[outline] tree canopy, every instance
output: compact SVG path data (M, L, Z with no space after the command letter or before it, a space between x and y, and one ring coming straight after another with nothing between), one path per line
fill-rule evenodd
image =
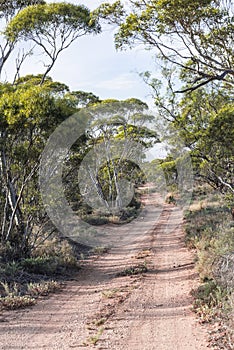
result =
M97 33L101 30L98 22L92 19L89 9L82 5L75 5L63 2L62 3L38 4L28 6L19 12L8 24L5 31L7 38L13 42L23 39L26 40L30 40L40 47L45 55L49 58L50 63L49 63L42 79L43 80L52 68L56 61L59 54L78 38L84 35L92 33Z
M115 41L117 49L127 49L143 44L146 49L151 49L161 66L161 80L153 78L153 73L146 72L142 75L145 82L151 87L157 110L160 118L166 121L166 134L176 131L173 143L174 147L181 139L189 149L194 162L195 172L198 177L202 177L207 181L220 189L233 192L233 138L234 120L233 116L234 54L233 46L234 38L234 9L232 0L212 0L192 1L184 0L152 0L148 1L134 0L127 6L122 5L122 11L119 10L119 3L116 11L118 30L115 36ZM105 16L110 8L107 3L100 8Z
M141 44L153 50L162 67L160 80L152 78L150 73L145 72L142 76L146 83L151 86L156 107L159 129L166 143L170 139L170 151L165 159L157 160L148 166L149 173L154 173L162 180L164 175L170 185L178 180L177 166L184 155L179 154L181 143L193 160L194 172L197 179L202 179L223 192L234 192L233 165L234 110L233 105L233 28L233 5L231 1L205 0L191 2L187 0L143 0L131 1L129 6L123 6L120 1L104 4L92 12L84 6L65 3L48 3L36 1L14 1L0 2L0 15L5 22L2 34L5 41L1 47L0 71L13 50L23 40L31 42L45 54L45 71L36 76L29 74L20 78L20 59L13 84L8 82L0 84L0 208L1 240L17 246L26 254L30 249L32 232L46 223L47 219L38 186L38 170L41 154L50 135L60 124L76 112L82 111L89 118L82 120L88 129L68 152L63 178L67 198L78 207L83 205L78 181L79 169L89 153L92 159L83 176L86 196L90 199L95 192L100 202L107 208L113 207L119 210L125 206L123 181L138 183L144 179L137 162L145 156L141 149L149 148L162 139L151 125L155 120L148 110L147 103L133 97L122 101L113 98L102 100L92 92L70 90L66 84L52 80L48 75L61 52L67 48L78 38L84 35L100 33L101 29L100 22L105 21L109 24L117 23L118 29L115 38L116 48L121 49ZM133 188L128 187L130 195Z
M121 48L132 47L136 45L143 44L147 47L155 50L158 57L176 66L180 70L180 75L186 83L186 87L179 91L191 91L212 81L222 81L229 85L234 83L234 73L233 69L234 57L233 45L234 37L234 25L233 21L234 11L232 1L214 0L191 1L185 0L173 1L175 0L157 0L143 1L139 0L131 2L130 10L126 9L125 15L121 14L119 30L115 38L117 48Z

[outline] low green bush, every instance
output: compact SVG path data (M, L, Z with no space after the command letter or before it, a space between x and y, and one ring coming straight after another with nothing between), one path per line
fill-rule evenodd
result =
M109 222L108 217L95 215L91 215L89 216L85 216L81 218L86 222L91 225L95 225L95 226L107 224Z
M184 213L185 221L185 239L187 246L196 250L196 267L202 281L202 285L196 290L192 292L195 298L194 307L202 322L209 322L218 321L220 325L224 329L229 329L221 338L220 343L229 343L233 335L230 330L234 324L229 322L234 313L234 305L233 301L234 289L234 229L231 224L232 220L228 205L225 201L223 196L216 191L209 190L205 199L205 192L198 193L193 197L197 199L191 203L189 210Z
M54 274L56 271L58 266L58 262L56 258L48 257L30 257L32 258L28 258L21 261L20 264L27 272L32 273L38 274L49 275Z

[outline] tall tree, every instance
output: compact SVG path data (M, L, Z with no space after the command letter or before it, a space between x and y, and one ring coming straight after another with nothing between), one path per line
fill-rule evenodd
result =
M100 32L100 26L92 17L89 9L82 5L75 5L63 2L61 3L40 4L27 7L21 11L11 20L6 29L6 36L12 43L22 39L32 41L39 47L49 60L42 78L41 83L43 83L47 75L54 65L60 53L67 48L78 38L88 34Z
M233 116L234 112L234 107L232 99L226 89L214 89L210 91L202 90L193 92L193 94L184 96L178 107L178 116L173 121L172 125L178 132L180 136L184 141L186 146L190 148L192 157L194 161L194 165L198 176L204 179L212 185L224 192L230 192L234 194L234 175L233 171L234 159L234 120Z
M68 88L63 84L53 82L47 75L54 65L60 53L79 37L86 34L100 32L100 27L97 20L92 19L90 11L85 6L77 6L69 3L47 4L43 1L31 0L33 1L10 1L0 2L0 15L5 21L2 29L3 39L1 49L0 71L17 44L22 40L30 40L42 49L49 59L45 73L36 77L30 76L18 79L20 66L27 54L19 57L14 85L6 84L1 85L0 157L1 197L2 200L1 235L2 241L18 242L19 250L23 251L26 246L28 234L32 228L31 221L35 218L26 211L31 207L24 204L29 202L29 192L36 188L36 183L32 184L35 180L41 152L48 136L47 131L52 131L59 121L75 112L81 100L75 93L70 93ZM18 241L14 236L18 231ZM89 95L90 100L96 97ZM34 198L38 201L38 195Z
M160 92L160 84L157 80L151 79L149 83L153 89L153 93L156 98L155 100L159 113L161 119L164 120L164 125L160 124L160 128L165 138L165 142L169 139L172 146L176 148L181 140L186 148L190 150L190 154L192 158L196 177L205 181L224 192L234 193L234 179L233 174L234 154L233 141L234 137L233 98L231 89L221 88L214 83L209 88L205 86L192 92L188 92L177 98L170 88L165 93L164 89Z
M41 75L37 76L29 76L19 79L13 87L11 84L0 84L0 131L1 135L0 144L1 159L0 166L0 241L12 250L12 257L30 253L32 243L32 236L36 240L41 237L38 236L47 220L47 217L41 200L40 191L38 183L38 168L40 163L41 155L49 136L60 123L77 111L78 98L74 105L73 94L66 85L57 82L53 82L51 78L46 78L43 85L40 85L41 79ZM80 92L81 97L85 95L85 93Z
M110 211L114 210L118 212L126 205L125 197L128 197L130 189L126 182L124 188L121 184L125 179L133 184L137 180L136 171L139 175L139 170L136 165L141 164L145 149L151 147L155 142L159 142L157 134L150 129L150 125L154 120L154 116L147 113L148 106L140 100L132 98L124 101L112 100L105 100L94 104L87 109L91 116L89 130L88 134L89 136L88 142L92 151L87 156L82 164L82 174L81 179L85 179L84 188L85 186L86 196L89 200L93 198L104 208Z
M234 52L233 48L234 34L234 9L232 0L209 0L195 1L181 0L177 1L171 0L133 0L126 9L125 15L121 14L118 19L119 30L115 37L117 48L121 49L143 44L154 51L162 66L162 76L168 87L167 91L163 86L163 94L158 93L163 82L150 78L148 71L144 75L144 79L153 89L153 94L160 116L167 121L167 132L173 133L176 129L177 141L174 137L174 146L181 139L190 149L198 175L204 178L218 188L233 192L233 120ZM173 92L180 92L184 95L178 96Z
M122 17L122 22L116 35L116 44L118 48L131 47L142 43L148 48L154 49L159 58L166 61L179 68L179 72L183 71L183 77L187 84L180 92L191 91L212 81L222 81L227 85L234 84L234 72L233 68L234 60L233 41L234 43L234 24L233 19L234 13L233 0L197 0L195 1L183 0L176 1L172 0L153 0L147 1L141 0L131 1L130 10L126 10L126 15Z

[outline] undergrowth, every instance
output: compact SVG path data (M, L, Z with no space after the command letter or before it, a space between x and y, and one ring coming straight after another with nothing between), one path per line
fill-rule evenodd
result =
M35 304L37 299L42 296L46 296L57 291L63 286L63 282L68 279L80 269L79 255L74 248L68 241L59 239L58 237L54 237L48 240L47 240L36 249L35 249L30 257L20 259L17 261L5 260L0 260L0 309L16 309L31 306Z
M200 318L201 322L205 322L218 325L217 332L211 333L210 340L212 346L217 349L224 349L231 350L234 339L233 326L234 302L233 304L234 286L234 227L233 222L229 208L224 198L216 192L206 187L200 187L195 190L192 203L189 209L185 213L185 221L186 243L188 247L196 250L196 266L200 276L202 283L198 289L193 291L194 301L194 309Z

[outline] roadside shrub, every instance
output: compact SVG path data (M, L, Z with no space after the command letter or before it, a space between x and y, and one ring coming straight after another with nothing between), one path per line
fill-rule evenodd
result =
M57 260L50 257L30 257L32 258L28 258L21 261L21 266L28 272L38 274L50 275L55 273L57 268L58 264Z
M129 276L136 275L148 272L148 270L146 262L144 262L144 263L133 266L131 266L127 268L120 272L118 272L116 276L118 277Z
M95 225L95 226L107 224L109 222L108 217L102 216L91 215L89 216L83 216L82 219L86 222L91 225Z
M230 211L227 204L224 200L224 197L217 192L209 190L205 198L205 192L195 193L194 197L196 199L185 213L185 222L186 244L191 248L196 249L196 267L203 283L197 290L193 291L194 299L194 308L202 322L211 322L218 321L217 331L213 331L216 340L215 345L215 349L231 349L233 335L232 328L234 323L229 320L233 317L234 311L233 294L234 290L234 229L231 224L231 218ZM220 329L224 331L220 335Z
M32 253L35 258L46 257L42 259L50 259L54 262L52 263L57 265L57 268L75 268L79 267L79 264L75 249L66 239L62 240L57 237L53 237L55 238L49 239L46 241L41 245Z
M18 262L12 261L13 262L8 262L3 265L2 266L2 274L4 274L6 276L13 278L16 276L21 268L20 264Z
M8 242L3 242L5 243L0 243L0 262L4 262L5 263L9 262L13 260L17 260L22 256L20 255L19 254L19 248L16 246L12 245L12 243Z
M214 260L212 268L212 272L215 279L219 284L226 288L232 288L234 291L234 253L227 253L227 254L220 256L219 256Z
M56 291L57 290L61 287L61 284L56 281L52 280L48 281L42 281L39 283L32 283L32 282L27 285L27 292L29 295L34 297L39 296L46 296L51 293Z
M0 298L0 305L5 309L11 310L23 308L31 306L35 304L36 302L34 298L26 296L12 296L10 295L3 298Z
M203 322L210 322L214 319L222 317L222 313L226 315L230 310L229 303L230 291L220 286L214 281L210 280L203 284L196 290L191 292L195 299L194 305L194 309L198 314Z

